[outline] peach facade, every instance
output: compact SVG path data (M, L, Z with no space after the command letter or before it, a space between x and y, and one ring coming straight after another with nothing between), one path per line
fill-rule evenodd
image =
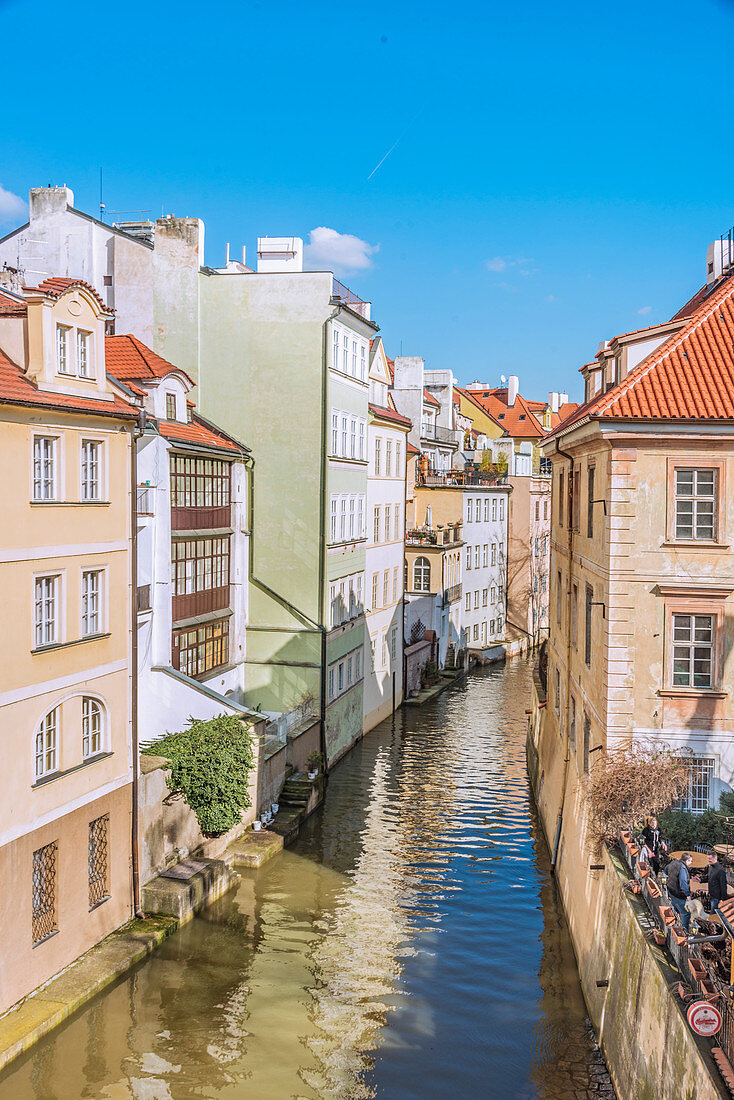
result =
M104 371L104 323L108 313L87 289L76 286L54 293L27 291L28 314L15 320L16 345L28 348L28 358L17 365L0 355L4 372L0 400L0 460L3 470L4 536L0 556L0 603L5 628L0 638L0 724L6 749L5 781L0 816L0 869L7 888L2 904L5 947L0 965L0 1011L10 1006L132 916L131 821L133 792L131 618L132 597L131 462L136 413L111 390ZM58 326L66 332L63 354L59 352Z

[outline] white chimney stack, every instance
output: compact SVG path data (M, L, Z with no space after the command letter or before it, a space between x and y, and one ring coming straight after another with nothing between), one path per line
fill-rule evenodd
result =
M303 268L303 240L295 237L260 237L257 244L258 263L257 268L258 273L278 273L301 272Z
M507 391L508 392L507 399L508 407L513 407L517 398L519 390L519 378L515 375L509 375Z
M557 413L559 406L559 393L555 391L549 391L549 404L552 412Z
M229 264L230 258L230 244L231 243L227 242L225 252L225 266Z
M246 266L246 245L242 245L242 259L241 261L243 266Z
M559 393L559 408L568 403L569 398L567 393Z

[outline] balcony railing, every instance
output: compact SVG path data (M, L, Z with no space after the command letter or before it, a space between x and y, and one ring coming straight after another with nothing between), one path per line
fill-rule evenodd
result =
M370 320L371 304L361 299L352 291L338 280L333 277L332 288L332 299L333 299L347 306L368 320Z
M423 473L416 469L416 486L437 487L457 487L470 486L491 488L507 485L507 475L479 469L480 470L461 470L431 473Z
M171 525L173 531L214 529L223 528L231 526L231 505L213 507L209 506L201 507L171 507Z
M229 606L230 590L229 585L181 595L174 595L172 601L172 616L174 622L179 622L190 618L194 616L220 610L226 610Z
M151 584L139 586L137 588L136 608L137 612L143 612L151 609Z
M433 528L425 527L411 530L406 532L405 543L409 546L426 546L430 545L443 546L452 546L462 542L462 524L458 523L441 528Z
M456 603L461 600L462 594L462 583L458 583L444 590L444 605Z
M139 485L136 490L137 494L136 499L137 515L153 515L153 487L146 485Z
M423 422L421 426L421 437L425 439L454 444L458 447L458 442L454 430L430 423Z

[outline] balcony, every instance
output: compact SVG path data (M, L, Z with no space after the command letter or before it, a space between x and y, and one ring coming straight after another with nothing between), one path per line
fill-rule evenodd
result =
M424 421L421 426L421 438L429 440L451 444L458 448L458 442L456 438L456 433L451 429L430 423Z
M154 490L152 486L146 485L138 485L136 488L136 509L138 515L153 515Z
M174 595L172 601L172 617L174 623L189 619L195 616L229 608L230 588L228 584L222 587L210 589L179 595Z
M205 530L225 528L231 526L231 505L195 507L171 507L171 526L173 531Z
M462 594L462 583L459 583L444 589L443 600L444 606L455 603L461 600Z
M467 486L493 488L507 485L507 475L479 469L475 470L461 470L431 473L423 473L416 468L416 486L433 487L462 487Z
M427 546L448 547L462 544L462 523L458 523L439 528L423 527L406 532L405 542L407 546Z
M371 307L371 303L364 301L337 279L333 277L332 286L332 299L348 307L367 320L370 320Z

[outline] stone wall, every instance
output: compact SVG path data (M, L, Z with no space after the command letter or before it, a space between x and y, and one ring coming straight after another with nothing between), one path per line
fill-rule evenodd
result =
M582 792L574 768L568 768L562 829L558 832L564 773L561 740L550 732L556 727L545 721L545 695L536 676L528 736L528 764L541 822L552 854L558 837L556 877L568 921L586 1004L620 1100L715 1100L727 1096L710 1055L711 1041L698 1040L688 1027L679 998L668 990L677 975L667 954L650 945L640 920L644 912L639 904L622 887L626 874L621 863L606 852L599 858L590 854L585 842L585 825ZM603 864L603 870L591 871L590 864Z

